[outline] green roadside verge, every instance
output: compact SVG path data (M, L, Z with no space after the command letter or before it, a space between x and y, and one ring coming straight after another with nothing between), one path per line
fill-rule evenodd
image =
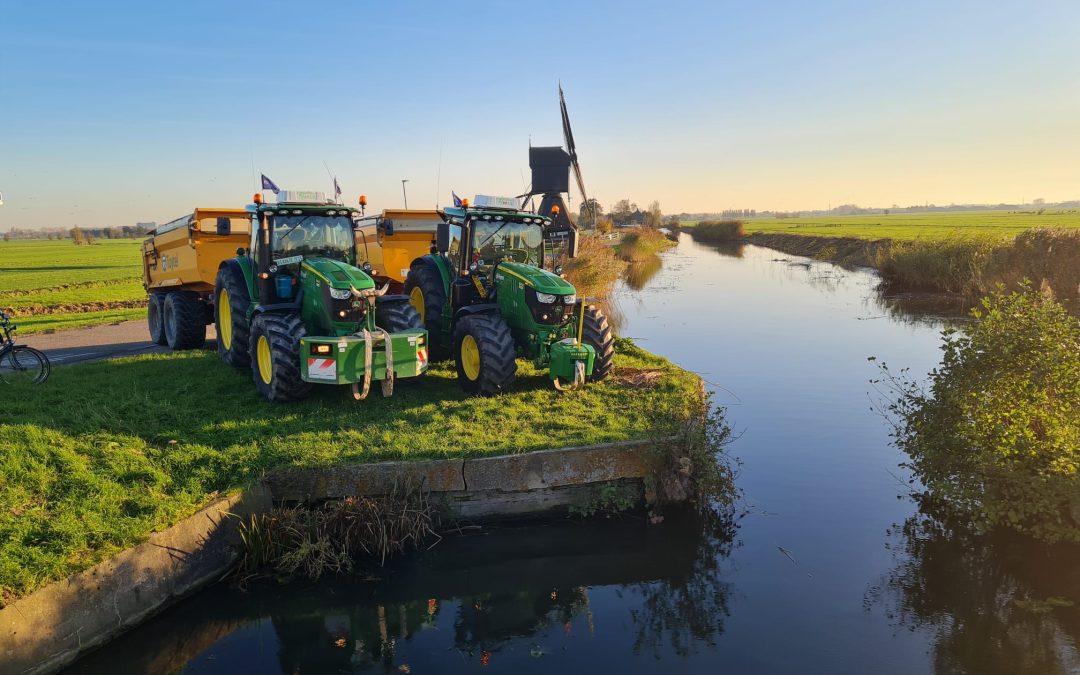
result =
M227 368L211 351L153 355L58 368L44 386L4 387L0 431L0 599L9 601L83 569L196 512L216 495L243 489L274 468L323 466L377 461L444 459L503 454L646 438L663 421L689 413L699 395L700 379L624 339L617 344L616 369L608 379L567 395L555 392L546 375L521 361L514 391L494 398L465 398L456 382L452 364L440 363L417 385L399 386L390 400L375 394L360 403L353 400L347 387L319 387L309 401L288 405L269 404L256 394L249 372Z

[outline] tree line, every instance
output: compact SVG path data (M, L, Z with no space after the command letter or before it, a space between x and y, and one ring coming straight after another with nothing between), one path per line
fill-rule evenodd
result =
M604 233L610 232L614 227L659 227L664 225L664 218L659 202L654 200L644 210L629 199L623 199L616 202L607 212L596 198L591 198L582 203L577 218L577 224L584 229L596 229Z
M22 228L14 227L2 236L3 241L9 241L19 239L72 240L76 245L93 243L97 239L125 239L145 237L149 231L155 227L157 223L142 223L134 225L103 227L85 227L77 226L69 228L56 227L34 228Z

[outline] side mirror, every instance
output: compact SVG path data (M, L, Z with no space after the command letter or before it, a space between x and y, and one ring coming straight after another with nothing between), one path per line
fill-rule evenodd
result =
M384 236L393 236L394 232L394 224L393 220L386 220L382 221L382 228Z
M577 257L579 231L575 228L570 230L568 234L568 257L573 259Z
M436 241L436 250L440 253L445 253L449 251L450 247L450 224L445 222L441 222L437 224Z
M231 234L231 220L227 217L218 217L216 220L216 233L219 235L227 235Z

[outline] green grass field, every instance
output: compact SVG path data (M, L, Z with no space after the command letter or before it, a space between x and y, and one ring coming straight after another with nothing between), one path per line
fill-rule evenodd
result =
M1057 211L1049 210L1040 215L1035 212L982 211L976 212L947 212L939 213L812 217L777 219L744 219L744 231L748 234L759 233L780 233L820 237L848 237L862 239L888 239L906 241L924 238L944 238L960 234L985 235L1002 240L1010 239L1025 230L1035 228L1080 228L1080 210ZM692 227L697 221L683 221L683 226Z
M0 599L17 597L91 565L200 509L215 495L248 486L274 467L325 465L386 460L438 459L519 452L646 437L685 415L698 397L699 378L622 340L617 345L616 370L608 379L571 394L557 394L546 375L519 361L518 382L511 393L492 398L464 397L450 363L437 364L421 383L399 387L390 400L375 394L364 402L354 402L347 387L319 387L309 401L287 405L269 404L257 394L249 372L228 368L213 352L197 351L138 357L57 368L46 385L5 388L0 431Z
M93 245L76 246L71 241L17 240L0 243L0 308L13 311L20 333L24 334L145 317L143 303L145 296L140 280L141 266L139 251L141 240L99 240Z

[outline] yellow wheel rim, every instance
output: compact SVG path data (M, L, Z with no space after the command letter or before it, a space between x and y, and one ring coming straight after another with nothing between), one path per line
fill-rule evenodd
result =
M419 287L415 287L410 291L409 300L410 304L415 308L419 315L422 324L425 322L425 303L422 291Z
M270 348L266 336L259 336L257 344L257 362L260 377L265 384L270 385L272 377L272 361Z
M226 351L231 350L232 342L232 329L231 308L227 290L222 289L218 295L219 331L218 337L221 341L223 346Z
M480 371L480 353L477 343L472 335L466 335L462 341L460 351L460 360L465 374L468 379L474 381L478 379Z

